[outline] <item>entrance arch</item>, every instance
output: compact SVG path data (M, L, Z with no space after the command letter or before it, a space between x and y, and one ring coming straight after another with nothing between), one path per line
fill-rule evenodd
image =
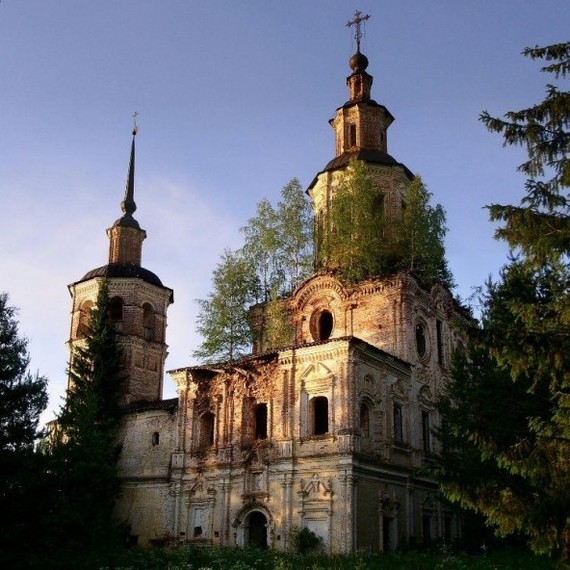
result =
M261 511L254 510L245 518L246 538L246 546L262 549L268 549L268 521L266 516Z

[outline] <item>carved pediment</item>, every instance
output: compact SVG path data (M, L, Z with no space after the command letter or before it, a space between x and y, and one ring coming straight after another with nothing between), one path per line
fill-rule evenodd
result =
M301 492L306 499L322 499L332 495L332 481L329 477L326 481L315 474L308 482L303 479L300 480Z

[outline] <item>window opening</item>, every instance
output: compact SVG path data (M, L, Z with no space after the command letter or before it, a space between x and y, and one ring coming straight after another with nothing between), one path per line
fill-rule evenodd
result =
M430 543L432 538L431 533L431 526L432 516L430 515L423 515L422 518L422 523L423 539L424 543Z
M438 319L436 322L436 326L437 348L437 352L438 364L443 365L443 350L442 327L442 321Z
M430 414L426 411L422 411L421 417L422 425L422 431L423 449L425 453L431 452L431 427Z
M153 432L152 437L152 445L155 446L159 445L159 438L160 440L159 432Z
M333 329L333 316L331 312L327 310L323 310L319 315L318 326L318 335L320 341L329 339Z
M109 307L109 317L115 328L120 333L123 329L123 302L122 298L118 297L114 297L110 300Z
M328 425L328 399L323 396L319 396L312 399L313 425L313 435L322 435L327 434L329 430Z
M87 301L82 304L80 309L78 329L77 330L77 336L80 338L86 337L89 331L91 316L91 312L94 305L92 301Z
M213 445L214 441L214 432L215 416L212 412L207 412L201 416L200 421L200 447L209 447Z
M360 410L360 425L361 437L368 438L370 434L370 427L369 408L367 404L363 403L362 402Z
M267 404L263 403L255 405L255 439L267 439Z
M154 336L154 312L152 306L148 303L143 304L143 322L144 336L145 340L153 340Z
M426 339L424 326L421 324L417 324L415 333L416 339L416 344L418 355L421 357L425 356L427 348L427 344Z
M393 409L393 422L394 440L399 443L403 443L403 424L402 407L398 404L394 404Z
M352 147L357 146L357 132L356 125L354 124L350 124L349 127L349 146Z

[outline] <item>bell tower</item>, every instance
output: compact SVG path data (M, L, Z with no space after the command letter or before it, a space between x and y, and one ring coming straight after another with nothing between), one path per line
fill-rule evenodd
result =
M124 198L120 205L123 214L107 231L109 242L108 263L87 273L78 281L68 286L72 301L72 312L69 345L71 351L76 344L83 342L88 330L91 309L95 304L100 286L105 280L108 285L110 300L110 315L122 349L126 376L124 400L126 404L138 401L156 401L162 399L164 364L167 355L166 332L168 307L173 301L173 291L163 285L157 275L142 267L142 246L146 233L133 216L137 208L134 198L135 156L135 141L137 130L136 123L132 133L130 160Z
M400 163L388 153L388 129L395 119L385 106L378 103L371 96L373 77L367 72L369 60L360 50L361 26L370 16L363 16L361 12L357 11L354 19L347 23L348 27L355 27L356 52L349 60L350 74L346 80L349 98L342 106L337 109L333 118L329 122L335 133L335 157L315 177L309 186L307 191L312 200L316 223L320 225L328 218L329 208L344 172L352 160L363 161L367 166L369 175L375 188L380 192L382 210L386 224L396 223L405 207L408 187L414 175L404 164ZM320 257L317 250L316 257Z

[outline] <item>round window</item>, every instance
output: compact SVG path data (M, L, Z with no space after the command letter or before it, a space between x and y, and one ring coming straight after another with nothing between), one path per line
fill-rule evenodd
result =
M416 325L415 335L416 339L416 344L418 355L421 357L425 356L427 348L427 344L424 326L421 323Z

